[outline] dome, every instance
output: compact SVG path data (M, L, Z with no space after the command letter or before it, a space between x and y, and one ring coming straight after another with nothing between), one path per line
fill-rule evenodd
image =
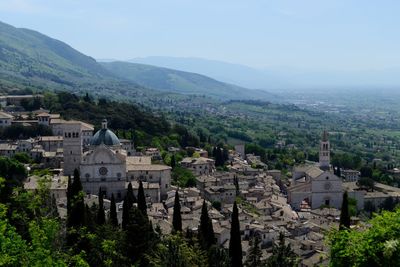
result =
M107 121L103 119L102 125L102 129L96 132L96 133L92 138L90 145L95 146L103 144L107 146L115 146L120 145L120 142L118 138L111 130L107 129Z

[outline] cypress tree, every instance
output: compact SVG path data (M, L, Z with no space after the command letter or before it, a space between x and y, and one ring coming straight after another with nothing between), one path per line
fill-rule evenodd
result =
M272 255L268 258L266 263L266 267L272 267L281 266L290 267L294 267L298 266L298 262L297 257L293 250L291 248L290 244L286 245L285 242L284 234L280 232L279 237L279 241L278 245L274 244L273 245L272 251Z
M203 248L203 249L208 250L211 246L215 244L215 241L213 228L211 219L209 218L207 204L204 199L203 203L200 220L199 232L198 233L198 238Z
M103 225L105 222L105 213L104 208L103 191L102 193L101 188L99 188L98 201L98 209L97 214L96 221L98 225Z
M342 207L341 208L340 222L339 229L343 230L344 229L348 229L350 226L350 217L348 204L348 194L346 190L343 195Z
M138 202L137 201L137 200L133 191L132 185L130 182L128 185L127 191L128 203L130 203L130 206L134 203Z
M84 225L85 219L85 214L84 195L82 191L82 185L80 179L79 171L76 168L74 171L74 179L71 185L71 190L68 194L69 200L70 198L69 203L70 211L68 212L67 225L69 227L78 227Z
M147 215L147 208L145 196L144 191L143 184L141 180L139 183L138 195L137 200L138 198L138 208L146 217Z
M126 226L126 233L125 237L127 258L131 259L133 265L137 264L137 266L148 266L146 265L141 265L140 262L144 259L143 254L147 253L153 249L155 245L156 239L156 234L153 229L151 223L145 215L136 207L132 207L129 212L129 218L128 223Z
M245 266L248 267L262 266L262 260L261 262L262 253L260 245L261 241L258 235L255 235L251 241L250 243L251 247L249 249L248 255L245 262Z
M129 212L131 208L129 205L128 197L126 195L123 202L123 206L122 221L122 229L124 229L125 230L129 220Z
M173 232L182 232L182 225L181 212L181 208L180 203L178 190L176 190L174 203L173 214Z
M175 154L173 154L171 158L171 167L173 170L176 166L176 161Z
M231 220L231 228L230 235L229 248L230 266L235 267L241 267L243 266L242 259L242 250L241 239L240 228L238 210L236 201L235 201L233 206L233 210Z
M114 195L112 194L111 198L110 209L110 214L109 223L114 226L117 227L118 227L118 222L116 206Z
M53 193L51 199L50 211L50 215L54 218L58 219L59 217L58 209L55 196Z

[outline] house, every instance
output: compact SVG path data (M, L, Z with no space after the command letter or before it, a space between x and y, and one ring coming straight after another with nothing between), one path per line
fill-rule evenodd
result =
M343 169L341 173L342 175L343 178L344 176L345 182L357 182L359 180L360 176L360 172L356 170L346 169L344 171Z
M0 111L0 128L10 126L14 118L13 116L7 113Z
M190 170L196 175L209 175L214 172L215 166L215 161L212 159L207 158L203 157L196 158L192 157L186 157L180 162L181 166Z

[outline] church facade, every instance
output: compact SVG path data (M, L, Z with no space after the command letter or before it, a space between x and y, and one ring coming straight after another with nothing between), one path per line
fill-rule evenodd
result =
M288 201L293 208L298 210L304 208L316 209L325 206L334 207L339 209L341 207L343 194L342 179L331 172L330 163L330 145L328 137L328 133L324 131L320 145L319 158L319 162L317 166L312 165L308 166L302 166L294 168L293 175L290 187L288 189Z
M122 200L125 196L129 182L140 181L154 184L148 187L150 191L150 187L152 192L147 195L152 202L158 202L167 196L167 192L170 190L171 172L171 167L163 165L152 164L150 158L138 156L129 156L118 138L107 126L107 121L103 119L102 127L91 139L90 144L80 158L79 168L81 180L84 192L96 195L101 191L106 198L110 199L112 194L118 200ZM153 192L154 190L158 190L158 192Z

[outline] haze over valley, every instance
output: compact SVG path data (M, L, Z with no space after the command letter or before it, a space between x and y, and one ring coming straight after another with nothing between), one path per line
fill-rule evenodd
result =
M316 0L254 1L210 0L196 1L178 0L116 1L94 0L7 0L0 3L0 266L163 267L231 267L400 266L400 61L399 2L387 0L377 1Z

